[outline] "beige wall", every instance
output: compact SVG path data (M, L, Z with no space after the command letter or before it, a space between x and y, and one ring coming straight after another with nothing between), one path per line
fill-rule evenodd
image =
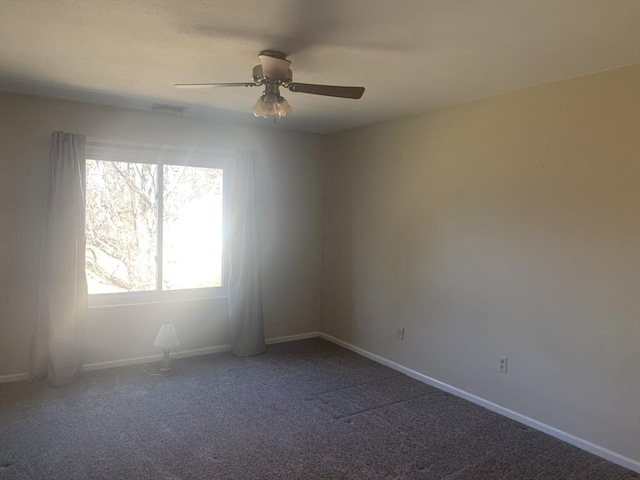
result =
M320 147L319 136L153 115L138 111L7 94L0 95L0 375L26 372L30 335L35 317L35 288L49 136L53 129L130 142L227 149L251 149L264 152L260 175L262 191L266 335L272 337L320 330L391 360L631 458L640 460L640 68L635 66L508 94L401 120L327 136ZM115 360L157 353L149 343L162 322L176 323L185 350L228 343L224 300L96 309L90 316L87 363ZM509 356L509 374L496 373L496 355ZM407 329L404 342L394 339L396 326ZM322 249L322 319L319 325L321 256Z
M405 119L330 135L324 139L322 331L417 371L636 460L640 460L640 69L636 66L537 87ZM509 374L496 373L497 355L507 355ZM396 326L407 329L404 342L394 338Z
M45 176L50 134L57 129L95 137L137 143L181 146L228 150L247 149L262 152L258 178L261 198L261 213L266 337L274 337L317 331L319 326L319 308L321 243L321 178L320 139L317 135L285 132L271 128L249 128L183 118L161 116L139 111L16 95L1 94L0 101L0 376L26 372L31 333L36 315L36 292L37 264L46 181ZM123 359L159 353L151 345L160 323L175 323L184 350L227 344L228 340L225 300L96 309L90 312L86 363Z

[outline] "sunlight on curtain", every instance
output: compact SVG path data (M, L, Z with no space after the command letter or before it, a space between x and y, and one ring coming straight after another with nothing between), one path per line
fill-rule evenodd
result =
M85 272L85 136L60 132L54 132L52 136L49 164L50 172L46 210L43 225L38 292L38 317L32 340L30 366L30 379L46 376L49 383L54 386L69 384L77 379L82 365L82 348L87 310L87 286Z
M261 281L259 239L255 192L255 175L256 161L252 154L246 152L239 155L231 169L227 196L229 208L228 212L227 231L228 304L232 351L236 356L249 356L265 352Z

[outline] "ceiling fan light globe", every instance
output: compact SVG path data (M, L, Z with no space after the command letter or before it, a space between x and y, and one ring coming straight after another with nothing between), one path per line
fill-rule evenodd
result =
M263 103L270 108L278 102L278 95L274 93L267 93L261 98L263 99Z
M273 117L281 119L293 112L293 109L286 99L279 95L278 91L267 91L259 98L253 107L252 110L255 116L264 118Z
M282 113L282 117L286 116L292 113L293 112L293 108L291 106L284 97L280 97L278 104L279 108Z
M267 113L264 107L263 98L264 97L260 97L257 101L252 108L253 114L257 117L267 118Z
M267 115L274 116L279 116L279 112L278 99L277 95L273 94L267 94L264 98L264 105Z

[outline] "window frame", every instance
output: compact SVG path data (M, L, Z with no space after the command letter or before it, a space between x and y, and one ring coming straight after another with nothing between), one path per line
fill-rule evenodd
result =
M145 291L88 294L88 307L93 308L202 300L227 297L226 268L223 251L221 269L221 286L173 290L162 290L163 256L163 201L162 203L164 165L219 169L223 171L222 178L222 232L224 245L226 211L227 174L230 162L234 156L232 152L217 150L211 150L152 145L117 143L103 140L87 139L85 150L85 160L120 162L156 164L157 185L156 198L158 202L158 222L159 228L156 237L157 246L155 290Z

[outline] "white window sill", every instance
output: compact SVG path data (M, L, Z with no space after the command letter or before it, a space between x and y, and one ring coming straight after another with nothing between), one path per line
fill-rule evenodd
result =
M218 300L222 300L227 298L227 293L226 288L219 287L215 288L154 292L115 293L109 294L97 294L89 295L88 306L90 310L96 309L118 307L127 307L143 305L152 305L183 302L188 302Z

